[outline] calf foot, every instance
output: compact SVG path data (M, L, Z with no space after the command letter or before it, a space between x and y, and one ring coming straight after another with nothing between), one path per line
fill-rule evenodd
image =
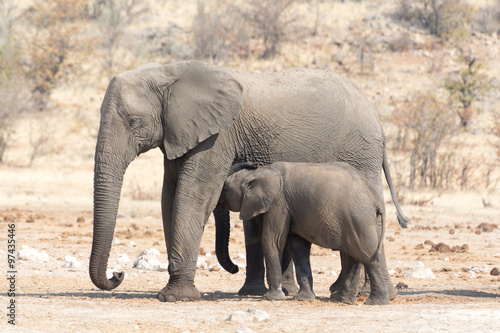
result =
M387 284L388 292L388 296L390 301L394 300L397 296L397 291L396 289L391 282L388 282Z
M291 281L283 281L283 286L282 288L285 295L290 296L296 295L299 291L299 289L296 285L294 281L293 280Z
M350 293L343 289L337 289L337 290L332 293L331 292L330 298L334 301L341 303L351 304L355 303L356 299L356 296Z
M366 305L386 305L390 304L390 301L388 295L382 295L376 296L370 295L366 301L363 303Z
M285 293L280 289L276 289L278 290L270 290L264 294L263 298L267 300L281 300L286 298Z
M201 299L201 294L194 285L189 285L185 284L175 285L168 284L158 293L157 297L160 302L165 302L188 301L195 301Z
M306 301L312 301L316 299L316 298L315 294L311 291L306 291L300 290L294 297L295 300Z
M263 282L257 282L245 281L244 285L242 287L238 292L238 294L242 296L247 295L254 295L261 296L265 294L268 290L265 286Z

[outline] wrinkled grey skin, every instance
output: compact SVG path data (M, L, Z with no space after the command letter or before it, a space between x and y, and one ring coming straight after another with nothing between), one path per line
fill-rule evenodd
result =
M164 176L161 204L164 230L169 262L169 282L158 294L159 301L200 300L200 294L194 285L197 255L205 223L216 206L224 182L232 165L239 162L252 161L267 164L277 161L302 161L317 162L344 161L356 167L375 184L380 201L382 199L381 165L383 166L394 199L394 189L386 166L384 133L374 109L356 86L344 77L323 70L291 69L268 75L254 75L194 61L163 65L150 64L122 73L111 80L101 107L101 119L95 154L94 191L94 232L89 271L92 282L101 289L108 290L116 288L124 278L123 272L117 273L108 281L106 273L124 173L130 162L139 154L158 147L164 154ZM247 277L241 293L265 293L263 259L260 235L251 219L244 224L247 259ZM228 211L217 211L216 223L229 223ZM351 276L340 274L339 285L350 283ZM401 223L407 222L395 201Z
M247 220L258 217L262 224L262 240L269 290L263 297L270 300L286 298L282 288L282 256L286 244L290 245L300 290L294 298L302 300L315 300L310 262L310 253L311 243L335 250L339 250L356 262L363 264L371 283L371 291L365 305L380 305L389 304L389 289L394 289L389 277L384 258L380 258L384 232L385 205L378 199L378 194L355 168L345 163L325 163L319 164L278 162L268 166L244 168L228 177L224 184L219 205L227 209L240 213L240 219ZM347 288L338 292L352 296L351 302L355 300L356 291Z

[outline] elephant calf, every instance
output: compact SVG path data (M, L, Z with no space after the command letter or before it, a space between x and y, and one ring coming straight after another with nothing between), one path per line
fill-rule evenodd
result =
M384 254L381 250L384 233L385 208L372 186L355 168L345 163L321 163L323 164L278 162L267 166L260 166L249 164L240 166L238 171L230 175L224 183L220 204L229 210L239 212L242 220L257 218L262 225L263 235L263 249L265 258L269 291L263 296L268 299L283 299L285 295L282 290L282 258L285 245L288 241L296 268L300 291L294 298L305 300L315 299L310 264L310 253L311 243L324 247L342 251L356 262L363 263L371 284L371 292L365 304L372 305L389 304L389 290L392 286L387 271Z

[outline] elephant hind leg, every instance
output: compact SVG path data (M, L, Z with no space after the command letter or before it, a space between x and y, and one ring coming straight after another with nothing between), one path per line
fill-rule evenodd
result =
M315 300L316 298L313 289L313 280L310 262L310 255L311 243L297 235L293 234L289 235L288 242L296 268L296 274L300 289L293 298L297 300Z
M353 258L344 252L341 252L341 258L342 270L340 275L336 282L330 287L331 295L330 297L334 300L338 302L351 304L356 301L357 292L360 274L363 265Z
M385 279L384 268L377 259L373 261L365 264L365 269L370 280L370 285L371 289L370 294L364 305L385 305L390 303L388 287Z

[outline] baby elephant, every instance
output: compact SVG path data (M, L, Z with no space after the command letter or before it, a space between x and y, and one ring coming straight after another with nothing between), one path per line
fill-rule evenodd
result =
M262 224L263 249L265 258L269 291L263 296L268 299L283 299L285 295L282 290L282 270L281 261L285 245L288 241L296 269L296 274L300 289L295 298L304 300L315 299L310 262L310 253L311 243L327 248L341 251L364 265L371 284L371 292L365 304L374 305L389 304L388 282L388 274L384 258L380 258L384 230L385 208L370 185L356 169L345 163L324 163L320 164L279 162L268 166L240 165L233 169L238 171L230 175L225 182L220 203L228 210L240 212L240 220L246 220L257 217Z

